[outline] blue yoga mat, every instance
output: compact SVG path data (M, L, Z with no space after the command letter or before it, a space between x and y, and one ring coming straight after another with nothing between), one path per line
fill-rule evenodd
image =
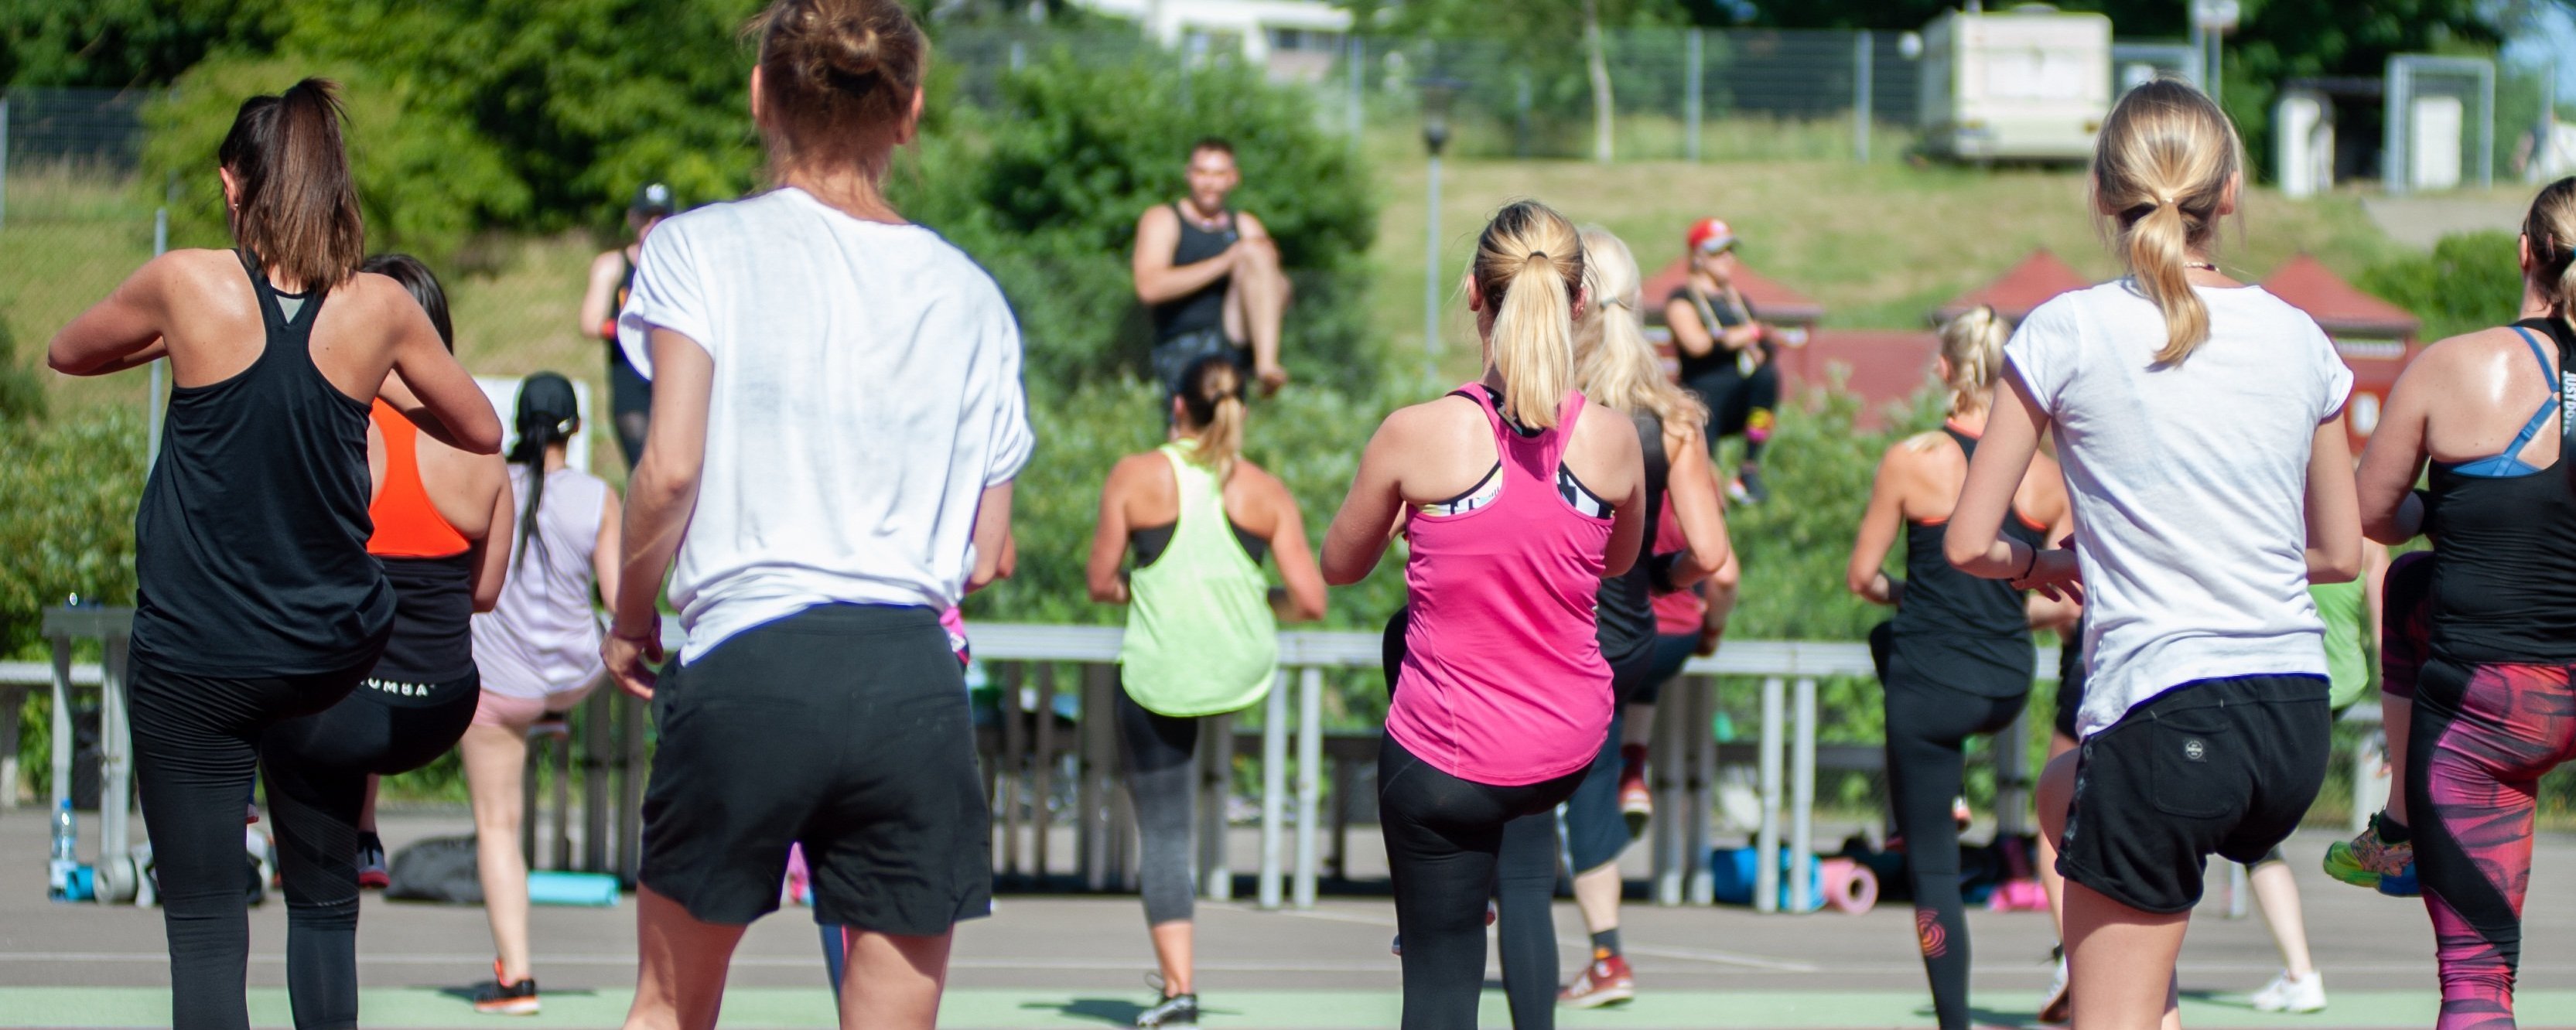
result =
M547 871L534 871L528 875L528 892L531 903L538 904L601 907L615 907L620 893L618 878L605 874Z

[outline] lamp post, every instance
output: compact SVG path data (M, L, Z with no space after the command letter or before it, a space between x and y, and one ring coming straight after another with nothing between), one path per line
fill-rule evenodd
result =
M1440 258L1441 233L1440 224L1441 156L1450 137L1449 108L1461 83L1441 76L1420 80L1424 141L1428 155L1428 189L1425 304L1424 369L1426 382L1436 382L1438 356L1440 349L1439 328L1441 263Z

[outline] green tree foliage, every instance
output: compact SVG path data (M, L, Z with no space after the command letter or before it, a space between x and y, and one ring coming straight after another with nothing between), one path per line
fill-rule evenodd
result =
M2426 342L2511 322L2517 317L2522 294L2517 234L2501 230L2447 235L2427 254L2407 254L2367 268L2357 282L2363 289L2408 310L2424 320L2421 336Z
M0 424L14 424L41 418L48 408L48 400L40 374L29 361L17 354L14 338L5 317L0 317Z
M286 31L285 0L0 0L0 83L16 86L135 88L167 85L203 58L221 52L265 52Z
M1002 80L999 99L992 108L950 107L892 179L888 193L907 215L943 232L992 270L1018 308L1027 343L1032 386L1099 379L1138 370L1149 341L1145 313L1133 294L1127 263L1137 220L1147 208L1181 198L1187 151L1201 137L1221 136L1234 144L1245 181L1232 200L1270 227L1297 288L1282 344L1283 360L1303 383L1354 387L1374 379L1378 355L1365 339L1361 308L1376 212L1362 168L1348 144L1324 133L1303 94L1269 85L1254 70L1220 64L1183 74L1162 60L1102 66L1060 49Z
M49 423L15 419L0 423L0 452L11 456L0 464L0 497L11 498L0 510L0 654L17 654L36 642L41 608L61 604L71 593L117 605L134 603L134 516L144 477L144 427L141 413L120 405L88 408Z

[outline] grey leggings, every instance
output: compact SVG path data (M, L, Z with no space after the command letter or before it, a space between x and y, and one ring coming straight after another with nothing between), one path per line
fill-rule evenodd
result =
M1149 926L1192 919L1196 887L1192 851L1194 759L1202 718L1166 716L1143 708L1122 690L1117 695L1118 722L1128 761L1129 783L1141 839L1140 864L1141 894Z

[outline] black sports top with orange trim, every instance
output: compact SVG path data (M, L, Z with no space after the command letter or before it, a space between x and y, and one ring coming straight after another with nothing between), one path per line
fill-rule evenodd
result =
M2005 581L1972 576L1953 568L1942 552L1947 523L1908 520L1906 527L1906 583L1891 628L1896 638L1888 678L1909 678L1988 697L2008 697L2027 692L2031 685L2035 656L2022 593ZM2015 509L2003 527L2004 535L2034 548L2043 546L2046 529ZM1970 459L1978 439L1946 424L1942 428Z

